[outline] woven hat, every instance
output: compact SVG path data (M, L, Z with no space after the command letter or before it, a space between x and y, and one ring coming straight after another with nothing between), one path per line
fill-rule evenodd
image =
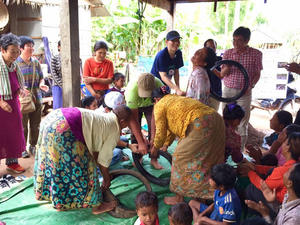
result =
M105 105L112 109L114 109L119 106L125 105L126 103L125 104L125 99L123 95L119 92L115 91L110 91L112 92L107 93L104 98L104 101Z
M137 83L138 89L138 93L139 97L145 98L150 97L152 92L155 88L155 77L150 73L142 73L139 77Z
M2 1L2 0L0 2L0 30L4 28L8 23L9 19L9 14L6 6Z

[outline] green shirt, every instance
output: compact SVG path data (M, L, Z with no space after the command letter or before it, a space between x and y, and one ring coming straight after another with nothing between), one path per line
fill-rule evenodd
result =
M137 80L135 80L131 82L130 81L126 89L125 94L125 98L127 106L132 109L136 109L138 108L145 107L153 105L153 103L151 97L145 98L139 97L138 92ZM163 84L159 79L155 77L155 88L158 88L163 86Z

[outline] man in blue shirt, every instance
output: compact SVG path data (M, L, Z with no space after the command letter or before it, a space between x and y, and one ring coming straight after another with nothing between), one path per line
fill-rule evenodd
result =
M171 89L175 90L177 95L185 95L184 91L180 90L179 77L179 69L184 65L183 62L182 53L179 49L180 43L180 34L174 30L167 33L166 42L167 47L157 53L151 71L152 74L159 79L166 85ZM172 81L172 77L174 77L175 85Z

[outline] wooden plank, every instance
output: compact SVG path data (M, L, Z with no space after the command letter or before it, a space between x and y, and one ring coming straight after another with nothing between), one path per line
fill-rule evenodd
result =
M79 35L78 12L78 0L61 0L60 23L61 49L61 61L63 84L63 107L73 107L80 106L80 76L79 53Z

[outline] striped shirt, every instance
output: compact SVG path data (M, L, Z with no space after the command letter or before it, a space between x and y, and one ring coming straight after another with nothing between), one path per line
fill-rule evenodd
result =
M37 102L41 103L42 101L42 95L41 91L39 87L40 82L43 78L43 75L40 64L38 60L32 57L30 59L30 63L28 64L19 56L16 61L19 66L22 73L24 77L24 86L25 86L27 90L31 90L33 79L33 65L35 65L35 77L32 91L35 96L37 100Z
M54 84L62 88L63 83L62 81L61 64L61 58L59 53L58 55L54 56L51 61L51 69L52 77L54 81Z
M223 60L232 60L240 63L245 68L248 73L249 77L249 87L254 87L254 86L259 79L260 75L260 71L263 69L262 62L262 52L256 49L247 46L246 50L240 53L235 50L237 49L230 49L225 52L223 58ZM229 88L242 89L244 84L244 78L241 72L237 67L231 66L230 74L229 75L224 77L224 82L225 86Z

